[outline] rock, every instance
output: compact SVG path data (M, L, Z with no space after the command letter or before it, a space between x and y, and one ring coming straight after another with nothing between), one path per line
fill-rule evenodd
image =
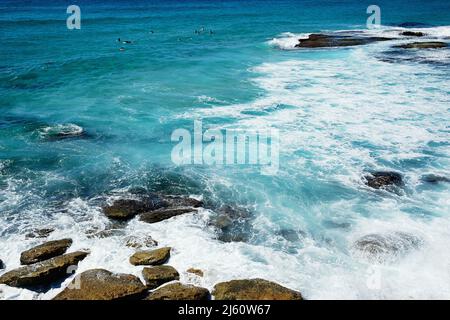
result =
M178 208L176 209L161 209L149 212L144 213L140 215L140 220L147 223L155 223L172 218L173 217L178 216L183 214L197 212L197 210L192 208Z
M111 300L136 298L143 294L146 290L146 288L136 276L127 274L115 274L103 269L92 269L84 272L76 276L69 286L56 296L53 300Z
M385 188L391 186L400 186L404 183L403 182L402 176L398 173L394 172L374 172L369 175L365 176L366 182L367 185L372 188L377 189Z
M279 232L279 233L282 237L288 241L293 242L299 241L300 239L299 235L297 231L292 229L281 229Z
M251 232L252 227L251 222L253 215L251 211L246 208L237 206L237 207L226 205L213 209L216 214L210 219L209 224L217 229L217 239L224 242L244 242L249 240L249 235Z
M15 287L26 288L31 288L39 286L50 286L53 282L61 280L71 275L70 267L75 266L89 254L86 252L77 251L75 252L56 257L40 262L15 269L4 274L0 278L0 284L4 284Z
M5 266L2 260L0 258L0 270L4 269L5 267Z
M142 273L148 289L154 289L160 286L165 283L170 281L179 280L180 276L176 269L170 266L163 265L165 266L160 266L148 267L144 268Z
M192 268L188 268L190 269L186 270L186 272L194 274L200 277L203 277L204 275L203 271L199 269Z
M113 202L113 204L109 206L103 207L103 211L107 217L112 219L125 220L133 218L136 215L142 213L151 209L151 207L146 203L140 200L125 199L121 199Z
M436 184L442 182L448 183L450 182L450 178L449 178L442 176L438 176L433 174L429 174L422 177L422 181L433 184Z
M130 257L130 263L134 265L159 265L163 264L169 260L170 256L171 247L165 247L159 249L143 251L139 251L134 254Z
M128 236L125 240L125 244L126 246L131 248L140 249L143 247L154 247L158 246L158 242L155 240L150 236L144 236L140 237L136 236Z
M444 48L448 46L446 43L437 41L430 41L428 42L417 42L405 44L394 46L395 48L410 49L433 49Z
M336 47L342 47L362 45L369 44L375 42L383 41L392 40L391 38L377 37L369 37L353 34L312 34L306 39L300 39L298 44L294 47L301 48L313 48Z
M208 290L204 288L191 285L186 285L179 283L172 283L174 284L169 284L162 287L149 294L145 300L210 300L210 294Z
M154 194L144 197L140 200L123 199L114 201L112 205L104 207L103 210L106 216L113 219L126 220L133 218L136 214L142 214L143 218L140 219L149 223L158 222L172 217L178 215L190 212L195 212L197 208L203 205L204 202L191 198L176 196L166 196L157 194Z
M248 280L234 280L227 282L218 283L214 287L213 295L216 300L303 300L302 295L298 292L284 287L276 283L261 279L250 279Z
M25 235L26 238L45 238L49 236L54 230L53 228L45 228L41 229L35 229Z
M421 32L405 31L401 33L401 35L406 36L417 37L421 37L425 36L425 34Z
M400 256L406 254L415 249L417 249L423 244L423 240L416 236L403 232L391 232L393 233L381 234L371 234L364 236L356 241L353 246L355 250L370 260L383 263L389 260L394 260Z
M21 265L27 265L35 263L55 257L64 254L71 245L72 243L72 239L60 239L62 240L50 241L32 248L26 251L22 252L20 259Z

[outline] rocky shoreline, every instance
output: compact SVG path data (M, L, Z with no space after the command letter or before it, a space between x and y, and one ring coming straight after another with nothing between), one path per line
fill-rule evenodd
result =
M145 238L129 236L124 245L135 250L129 258L130 268L143 266L141 277L144 281L135 275L113 272L103 269L90 269L75 275L71 283L53 298L57 300L104 300L127 299L162 300L205 300L209 299L226 300L303 300L301 293L264 279L238 279L215 284L212 292L205 288L180 282L180 272L169 265L172 247L162 247L148 234ZM0 284L44 293L57 286L76 272L76 266L90 254L89 250L81 250L67 253L73 243L73 239L60 239L44 242L21 253L20 258L21 267L7 271L0 275ZM112 221L123 223L135 218L143 222L152 224L184 214L197 213L199 209L210 206L199 200L182 196L155 194L148 194L134 199L119 199L102 206L103 214ZM403 232L391 232L384 234L367 234L356 240L353 245L353 251L371 261L383 263L422 247L424 240L416 236ZM388 171L377 171L363 174L362 183L376 192L396 192L405 187L406 183L401 173ZM225 234L230 228L235 232L234 224L246 226L251 216L249 211L233 206L212 207L219 214L209 222ZM25 237L38 239L47 237L55 230L47 228L31 232ZM449 182L449 178L433 175L425 175L422 182L432 184ZM195 277L203 277L205 271L193 267L185 271ZM225 238L221 241L241 241L241 238ZM288 231L284 231L284 237L293 237ZM6 268L4 264L0 259L0 269Z

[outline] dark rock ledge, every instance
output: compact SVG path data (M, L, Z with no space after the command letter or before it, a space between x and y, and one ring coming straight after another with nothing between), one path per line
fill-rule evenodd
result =
M319 48L342 47L364 45L376 42L393 40L392 38L378 37L374 37L362 36L353 32L348 34L311 34L308 38L304 39L299 39L299 43L294 47L299 48Z
M410 49L436 49L448 47L448 46L445 42L435 41L429 41L427 42L416 42L410 43L394 46L395 48Z

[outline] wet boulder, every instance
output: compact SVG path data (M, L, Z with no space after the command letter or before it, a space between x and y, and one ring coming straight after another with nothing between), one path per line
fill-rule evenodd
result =
M371 234L363 236L354 243L353 247L356 252L371 261L379 262L381 263L394 260L420 247L423 243L422 239L414 235L403 232L392 232L385 234Z
M31 289L42 286L49 286L54 282L62 280L71 275L72 268L74 267L89 254L86 252L79 251L62 255L40 262L15 269L5 273L0 278L0 284L5 284L14 287L27 288Z
M408 49L435 49L444 48L448 46L445 42L433 41L429 41L427 42L416 42L410 43L394 46L395 48Z
M115 274L109 271L102 269L92 269L84 272L76 276L69 286L56 296L53 300L112 300L137 298L145 292L147 288L136 276L128 274Z
M360 35L355 33L356 34L311 34L308 38L304 39L299 39L299 43L294 47L299 48L320 48L339 47L343 47L363 45L381 41L385 41L392 40L391 38L377 37L372 37Z
M121 199L114 201L111 205L103 207L103 211L107 217L112 219L123 220L127 220L132 218L136 215L147 211L153 209L150 204L140 200L128 199Z
M171 266L163 265L164 266L144 267L142 274L148 289L154 289L160 286L165 283L176 280L179 280L180 276L177 270Z
M179 283L172 283L164 286L150 293L144 300L210 300L210 295L209 291L205 288L195 286L191 285L187 285Z
M129 236L125 238L125 245L128 247L132 248L139 249L147 247L147 248L152 247L156 247L159 243L150 236L136 236L132 235L134 236Z
M163 264L169 260L171 248L169 247L166 247L153 250L138 251L130 257L130 263L134 265L159 265Z
M139 218L141 222L142 221L150 224L159 222L184 214L197 212L197 210L193 208L175 208L173 209L169 208L167 209L161 209L141 214Z
M365 176L366 184L370 187L375 189L379 189L386 188L392 186L401 186L403 185L403 181L402 177L399 173L393 172L374 172L370 174Z
M2 260L0 258L0 270L4 269L5 267L5 266Z
M62 240L49 241L21 253L20 261L22 265L27 265L35 263L55 257L64 254L71 245L72 243L72 239L60 239Z
M244 280L233 280L216 284L212 293L216 300L303 300L301 293L287 288L273 282L261 279L246 279Z

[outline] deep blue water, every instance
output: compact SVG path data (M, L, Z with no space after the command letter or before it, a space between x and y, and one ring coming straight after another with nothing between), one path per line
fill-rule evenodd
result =
M151 234L162 243L178 248L172 263L179 268L195 265L207 271L201 284L210 288L218 280L256 275L274 280L304 292L307 298L449 298L450 256L447 252L450 201L448 184L425 184L420 178L427 173L449 176L449 130L450 56L449 49L393 54L390 42L351 48L312 50L291 50L298 38L310 33L336 30L366 30L367 8L372 1L188 1L72 1L81 8L81 30L66 29L67 1L0 1L0 102L0 255L7 265L17 265L19 252L33 243L23 239L29 229L51 225L57 229L53 237L71 236L77 245L92 248L93 253L80 267L106 267L113 271L138 272L127 265L128 248L123 247L123 238L131 234ZM209 223L214 211L172 220L157 227L134 221L125 228L125 233L106 240L88 237L88 230L107 228L108 224L99 207L113 196L124 196L139 188L156 192L201 196L210 203L249 207L254 215L250 223L235 231L247 234L246 242L222 243ZM258 166L176 166L171 160L171 133L178 128L192 129L194 119L202 120L204 128L275 128L280 130L280 169L275 176L262 176ZM397 37L393 42L403 41L396 25L406 22L420 22L431 40L450 41L450 1L409 1L379 1L383 28L372 32ZM353 254L352 245L361 235L403 230L425 239L423 248L392 264L380 266L383 280L380 288L372 291L365 282L373 264ZM401 193L375 192L365 187L360 177L370 170L394 170L403 173L406 183ZM82 127L84 136L66 139L52 139L51 132ZM117 38L132 40L132 44L118 43ZM25 291L15 298L30 298ZM286 230L297 237L286 237Z

